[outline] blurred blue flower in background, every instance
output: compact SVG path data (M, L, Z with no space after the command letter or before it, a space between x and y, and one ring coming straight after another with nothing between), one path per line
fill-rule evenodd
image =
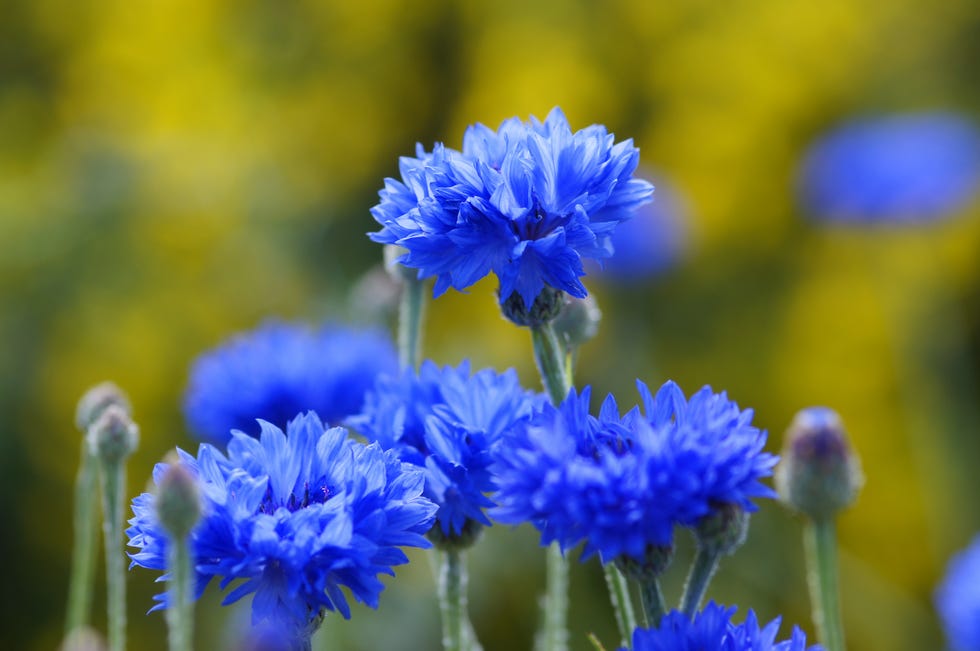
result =
M349 424L367 437L397 451L403 460L424 468L426 479L425 495L439 505L437 518L442 534L448 537L461 537L468 527L491 524L483 510L495 504L485 495L497 486L490 472L491 449L507 430L530 417L534 409L544 402L544 397L522 388L513 368L500 374L488 368L472 374L466 361L457 367L439 367L427 359L417 373L408 369L398 377L382 376L367 397L363 413L348 420Z
M365 394L380 374L397 370L397 353L388 335L376 329L357 329L333 325L316 329L300 324L269 322L251 332L240 334L198 358L193 365L184 401L184 412L189 428L199 438L218 444L228 442L232 429L257 434L256 419L263 419L281 427L299 414L313 409L326 423L337 424L361 409Z
M936 606L952 651L980 651L980 536L977 536L967 548L952 558L949 564L945 578L936 590L935 597Z
M684 255L687 247L689 210L687 202L677 187L658 174L651 173L649 178L653 179L656 190L654 200L639 207L632 219L622 222L612 234L611 241L614 251L613 255L598 262L588 262L585 270L621 284L641 283L674 267Z
M761 628L753 611L749 609L745 622L736 625L730 620L736 611L734 607L726 608L710 601L702 611L690 618L676 610L666 614L656 629L636 629L633 638L632 651L807 651L805 634L794 626L790 640L775 642L780 623L778 618ZM820 645L813 645L808 651L822 651ZM627 651L623 647L618 651Z
M589 414L589 387L578 396L573 390L560 406L544 405L531 421L519 423L496 450L497 506L490 515L507 524L530 522L542 532L542 545L556 540L564 551L584 541L583 560L598 552L604 564L623 556L642 561L649 547L671 546L675 525L692 526L724 505L736 505L750 512L757 509L751 499L776 495L758 480L771 474L777 457L762 451L767 435L751 425L752 410L743 411L723 393L715 394L706 386L687 400L675 383L666 382L655 397L638 381L646 413L644 417L636 407L621 417L614 397L608 395L597 417Z
M431 526L436 506L422 496L424 478L421 471L378 446L356 442L341 428L326 429L313 411L289 422L286 433L263 420L259 439L236 431L229 442L227 457L210 444L201 444L197 457L179 450L181 460L200 481L205 514L190 535L199 596L212 577L219 577L222 589L237 579L243 580L225 598L226 605L253 593L252 608L253 622L285 626L298 638L311 635L325 611L339 610L346 618L351 614L342 586L358 601L375 608L384 586L377 575L394 574L392 567L409 561L400 547L429 547L423 535ZM127 531L130 546L139 550L131 555L133 565L165 572L168 539L158 519L154 493L144 493L133 500L134 516ZM154 481L158 485L168 466L162 463L154 467ZM157 596L157 609L167 606L166 594Z
M817 218L832 221L868 223L883 222L925 222L949 216L964 208L980 189L980 133L972 123L953 113L935 112L859 120L843 126L825 135L811 146L800 168L800 199L807 211Z
M587 293L579 278L585 273L581 264L584 258L604 259L612 254L610 238L618 223L626 220L653 195L652 184L632 177L639 161L639 151L629 139L618 144L602 125L592 125L573 133L562 111L555 107L544 121L508 119L495 131L478 124L467 129L462 153L437 145L430 155L419 148L416 159L401 158L402 182L388 178L372 214L383 230L370 235L374 241L399 245L409 251L399 260L406 266L419 269L419 278L437 276L434 291L437 296L451 287L462 291L492 271L499 278L501 303L516 292L528 308L546 285L582 299Z

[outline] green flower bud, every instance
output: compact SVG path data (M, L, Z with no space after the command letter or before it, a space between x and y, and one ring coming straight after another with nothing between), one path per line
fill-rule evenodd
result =
M122 408L127 414L131 413L131 406L126 396L118 386L108 381L93 386L82 396L77 405L75 420L77 428L84 433L93 424L107 407L111 405L116 405Z
M553 323L554 328L568 348L576 348L597 336L602 315L594 298L591 294L582 299L570 297L564 305Z
M124 409L117 405L110 405L104 409L99 417L88 427L87 438L90 452L104 463L109 464L120 463L137 449L139 437L138 428Z
M749 514L737 504L726 503L717 505L713 511L699 520L694 529L695 536L700 549L714 555L731 555L744 543L747 537L749 521Z
M170 536L176 539L184 539L200 519L202 511L200 491L197 479L187 467L174 459L165 471L158 486L155 504L159 521Z
M565 300L565 296L563 292L546 285L534 300L530 310L527 309L520 294L515 291L501 303L501 310L504 317L519 326L528 327L536 327L553 321L561 310Z
M73 630L66 636L58 650L61 651L105 651L107 647L104 640L100 634L93 629L86 627L81 627Z
M648 545L643 560L638 560L630 556L620 555L614 561L618 569L629 579L644 583L652 581L660 576L669 566L673 559L674 553L674 546L666 546Z
M858 457L851 449L839 415L828 408L810 408L799 411L785 436L781 460L775 471L775 484L781 500L796 510L815 520L830 518L853 502L863 484L863 477Z

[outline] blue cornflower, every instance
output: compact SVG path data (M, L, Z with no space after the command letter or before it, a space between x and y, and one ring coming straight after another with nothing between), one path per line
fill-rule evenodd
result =
M952 651L980 651L980 536L977 536L966 549L955 556L949 563L945 578L936 590L935 597L935 604Z
M963 208L975 195L980 186L980 133L970 122L952 113L936 112L860 120L843 126L824 136L811 147L803 162L800 173L800 193L803 204L815 217L832 221L873 223L922 222L942 218Z
M416 158L401 158L402 181L388 179L372 214L383 229L370 237L377 242L400 245L408 251L399 261L417 270L420 278L436 276L434 292L437 296L451 287L462 291L491 272L499 278L501 303L516 292L528 308L546 285L581 298L587 293L579 278L584 275L583 258L605 259L614 253L610 238L616 226L652 197L653 185L631 177L638 163L638 151L630 140L617 143L602 125L593 125L573 133L562 111L555 107L544 121L507 119L496 132L478 123L465 133L462 153L437 145L431 154L419 148Z
M636 407L621 417L615 399L608 395L597 417L588 413L590 390L587 386L580 396L573 390L560 406L544 405L531 420L519 424L496 451L497 507L490 514L503 523L531 522L542 532L542 545L557 541L564 551L584 541L583 559L598 553L604 564L625 556L643 562L650 548L671 546L675 525L693 526L726 503L754 511L751 498L775 495L758 480L769 475L777 458L762 452L766 435L750 425L751 411L742 411L723 394L714 394L707 386L688 401L673 381L665 384L654 398L641 382L637 382L647 411L644 417Z
M181 460L200 483L204 515L190 535L199 595L214 576L219 578L222 589L235 580L242 580L224 599L227 604L253 593L252 620L293 630L299 638L313 633L325 611L339 610L346 618L351 614L342 586L358 601L375 608L383 585L377 575L393 573L392 567L408 561L400 547L429 547L423 535L431 527L436 506L422 496L424 474L376 444L365 445L352 440L342 428L325 429L317 414L309 412L290 421L285 432L262 420L259 439L234 431L225 455L209 444L202 444L196 457L179 450ZM168 539L157 517L156 496L146 492L134 499L129 534L132 564L164 572ZM168 466L159 463L154 470L154 482L159 483ZM157 609L166 606L167 595L159 595Z
M489 470L492 448L506 431L528 418L545 398L521 388L516 372L512 369L500 374L488 368L471 374L468 361L456 367L439 367L431 361L425 361L417 373L408 369L399 376L382 376L367 397L363 413L348 422L367 437L395 450L404 461L425 467L425 496L439 505L437 521L444 537L461 537L470 528L491 524L483 511L494 504L486 495L497 487Z
M304 325L270 322L251 332L239 335L195 360L184 400L184 411L189 427L198 437L216 444L226 444L233 429L256 434L256 419L263 419L283 428L297 413L313 410L326 422L336 424L360 410L365 394L379 374L397 369L397 354L389 337L378 330L360 330L339 326L326 326L315 330Z
M790 640L775 642L780 624L779 617L760 629L756 615L750 609L744 622L736 625L731 620L737 608L728 608L709 602L702 611L691 618L677 611L673 611L664 616L656 629L636 629L633 638L632 651L809 651L823 651L819 644L807 648L805 635L799 628L794 627ZM623 647L618 651L627 651Z

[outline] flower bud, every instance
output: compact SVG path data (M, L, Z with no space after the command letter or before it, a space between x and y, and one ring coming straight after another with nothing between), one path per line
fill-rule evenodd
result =
M500 304L503 316L518 326L531 327L536 327L553 321L561 310L564 303L564 292L546 285L534 300L530 310L526 308L524 301L519 292L515 291Z
M88 427L87 438L90 452L105 464L119 463L135 451L137 447L139 438L138 428L124 409L118 405L110 405L104 409L99 417Z
M619 555L614 561L617 567L625 577L642 583L652 581L661 575L669 566L673 559L674 549L672 545L661 546L657 545L648 545L643 559L639 560L627 555Z
M200 518L202 509L200 491L197 478L184 464L174 459L164 472L159 482L155 504L159 521L170 536L176 539L183 539L188 535Z
M105 651L107 647L104 640L100 634L93 629L86 627L81 627L73 630L65 637L58 651Z
M732 555L745 541L748 533L749 515L741 506L731 503L718 504L713 511L699 520L693 529L700 549L714 555Z
M562 339L568 348L577 348L597 335L602 315L596 301L591 294L582 299L570 297L564 305L553 323L556 332Z
M77 405L75 420L78 429L84 432L93 424L107 407L111 405L116 405L122 408L127 414L131 413L131 406L126 396L118 386L108 381L93 386L82 396Z
M785 436L782 458L775 471L775 484L781 500L814 520L827 519L852 503L863 483L863 478L858 457L851 449L839 415L828 408L815 407L802 410L796 415Z

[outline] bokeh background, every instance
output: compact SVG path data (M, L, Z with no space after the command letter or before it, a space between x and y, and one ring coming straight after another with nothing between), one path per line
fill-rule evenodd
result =
M144 489L152 464L175 445L193 448L179 409L190 363L197 354L269 318L356 321L390 318L380 286L364 279L380 261L380 250L363 235L376 227L368 212L385 177L397 174L397 158L438 140L457 148L467 124L544 114L560 104L575 129L602 122L621 138L634 137L648 172L678 197L676 251L655 273L625 282L598 275L586 282L605 314L600 335L582 351L578 382L633 402L635 377L654 385L674 377L688 393L708 383L755 410L775 452L796 409L819 403L839 410L862 457L868 484L841 524L844 618L852 651L920 651L944 645L930 597L949 556L980 530L980 203L928 224L831 225L809 216L797 197L799 161L814 138L855 116L938 109L980 116L980 5L966 0L931 2L632 0L545 2L218 0L114 1L5 0L0 7L0 558L4 559L0 612L0 648L53 650L62 631L71 539L70 512L80 436L72 426L75 401L90 384L112 378L129 392L143 437L128 470L131 496ZM775 503L755 515L747 546L722 566L710 596L811 631L798 520ZM471 609L487 649L529 648L543 576L534 532L497 527L471 555ZM464 294L450 293L430 305L424 354L440 362L515 367L527 386L537 386L527 334L499 319L490 280ZM351 622L329 617L322 643L336 649L434 649L440 637L426 555L417 553L384 593L380 611L357 609ZM598 566L590 562L574 566L573 649L586 649L589 630L614 645L611 616ZM164 649L165 629L161 614L144 615L155 589L149 571L129 574L130 649ZM248 607L220 608L216 591L205 596L198 616L200 648L229 649ZM680 534L678 559L665 581L675 600L692 543Z

